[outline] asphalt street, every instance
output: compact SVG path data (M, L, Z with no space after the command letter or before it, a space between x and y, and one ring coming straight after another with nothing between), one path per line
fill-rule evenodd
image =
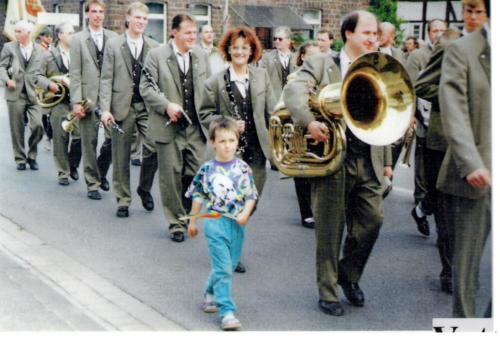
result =
M345 304L345 317L334 317L323 314L317 307L318 298L315 277L315 245L314 230L302 228L292 180L281 180L278 172L268 170L268 180L257 211L248 226L243 261L247 267L247 273L234 275L233 294L244 330L332 331L337 330L431 330L432 318L446 318L451 316L451 297L439 290L440 265L433 222L433 234L427 238L420 235L409 213L413 205L412 189L413 170L400 167L396 170L395 188L385 202L385 222L360 284L365 293L366 305L362 309ZM158 191L158 176L152 191L156 206L154 212L145 212L135 191L140 168L131 166L133 199L128 220L115 217L117 207L113 192L104 192L101 202L87 199L82 170L80 165L80 180L65 187L59 185L51 153L44 149L42 141L39 148L39 171L17 171L13 157L5 101L0 97L0 216L8 218L22 230L39 238L48 247L63 253L128 295L143 303L178 325L188 330L218 330L217 316L202 313L200 309L204 286L210 268L207 246L202 232L196 239L179 244L169 240ZM486 307L491 295L491 238L483 257L477 306L480 314Z

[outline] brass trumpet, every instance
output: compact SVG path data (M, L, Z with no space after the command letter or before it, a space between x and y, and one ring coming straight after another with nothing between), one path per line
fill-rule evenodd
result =
M294 125L290 114L282 99L277 105L270 119L269 129L273 161L283 174L294 177L313 177L333 174L341 168L345 157L346 143L344 122L357 138L371 145L388 145L401 138L407 130L414 112L416 97L411 80L404 67L394 58L383 53L373 52L361 56L352 63L342 83L333 83L318 90L310 89L309 106L317 121L325 123L329 130L329 139L325 142L317 142L304 130Z

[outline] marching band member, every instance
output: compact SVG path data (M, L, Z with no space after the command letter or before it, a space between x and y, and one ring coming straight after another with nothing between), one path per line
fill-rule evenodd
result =
M53 132L53 153L54 161L58 174L58 183L64 186L69 184L69 177L76 180L79 178L77 169L81 158L81 142L79 132L77 127L71 134L71 143L69 142L70 138L70 133L64 131L61 124L66 118L71 110L69 103L69 93L63 101L52 108L50 116L50 122ZM57 75L68 75L70 62L70 46L74 31L73 25L66 23L57 26L56 30L58 38L58 45L50 50L44 57L42 68L43 74L40 78L40 85L55 93L59 91L58 85L48 79ZM66 83L66 79L62 79L63 85L69 88L70 84ZM70 149L68 153L68 145L70 145Z
M42 114L41 109L36 100L35 87L36 79L40 72L43 55L43 49L32 42L33 24L21 19L15 26L15 36L17 41L6 43L3 47L0 56L0 84L6 86L5 97L7 101L10 129L15 161L19 170L26 170L26 162L32 170L38 170L38 165L36 161L37 153L37 146L43 137ZM25 127L24 118L25 113L28 117L31 133L28 142L28 151L26 155L24 132Z
M101 150L100 160L96 160L96 150L98 139L98 121L94 114L86 113L82 105L82 100L91 100L93 104L98 104L99 85L105 44L112 38L117 37L116 33L103 28L106 5L102 0L90 0L85 8L89 21L88 29L77 33L72 40L70 50L70 94L73 113L80 119L79 123L83 152L84 175L87 187L87 195L90 200L101 200L101 195L97 189L109 190L109 185L105 177L111 161L111 141L107 135Z
M143 62L150 50L158 45L155 41L143 35L147 26L149 10L147 6L139 2L134 2L128 6L126 20L127 29L124 34L109 41L105 49L100 83L99 100L99 105L103 112L100 120L109 127L111 123L118 122L124 133L119 133L116 129L112 130L113 187L118 204L117 217L128 217L131 200L130 183L130 160L133 137L136 127L143 140L143 156L139 184L137 191L142 201L143 207L149 211L154 210L154 202L150 192L158 165L154 145L147 136L148 120L148 114L139 90Z
M361 141L347 129L347 153L343 168L331 176L311 178L313 208L316 224L317 252L317 279L320 299L319 306L323 312L340 317L344 312L336 288L337 282L341 286L346 297L353 306L364 306L364 295L359 285L359 281L379 232L383 219L383 206L384 176L392 177L391 147L371 146ZM371 13L364 11L354 11L345 16L342 22L341 33L345 45L338 58L323 54L307 59L295 79L286 86L284 92L285 103L296 123L308 130L312 137L318 141L326 141L328 130L326 125L315 120L308 103L309 94L308 90L311 83L320 86L340 82L352 61L363 54L377 50L377 18ZM347 226L347 235L344 246L343 257L339 262L345 214Z
M475 24L482 22L475 32L471 32L450 44L444 53L439 88L439 103L444 134L448 143L447 149L437 180L437 189L444 193L444 213L451 236L452 245L453 317L476 317L475 298L477 293L480 262L485 245L491 229L491 70L491 33L489 25L489 0L463 0L465 15L474 16Z
M173 39L168 44L152 49L147 55L144 67L149 76L141 78L140 92L148 109L149 115L149 128L156 147L158 157L160 189L163 207L169 226L170 238L175 242L184 242L187 225L179 218L185 215L190 208L191 201L183 196L192 179L202 162L205 153L207 137L200 123L198 116L204 80L210 75L207 56L200 48L194 48L196 43L197 25L196 21L191 15L181 14L174 17L172 21L172 31Z

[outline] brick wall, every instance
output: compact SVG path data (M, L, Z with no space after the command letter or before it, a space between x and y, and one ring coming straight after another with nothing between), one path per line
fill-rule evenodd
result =
M256 0L229 0L230 4L272 6L284 6L292 8L298 15L302 16L305 9L318 9L322 11L322 27L333 30L336 37L339 37L339 25L341 17L348 12L355 9L363 9L368 7L370 0ZM180 13L185 13L189 11L189 4L207 4L211 5L211 13L212 25L217 36L221 35L223 28L223 22L224 0L215 0L211 1L201 0L144 0L145 3L151 2L167 4L167 26L169 31L171 20L174 16ZM123 31L125 14L127 5L133 0L106 0L108 6L108 10L105 23L106 27L119 32ZM80 0L42 0L43 4L47 11L52 12L55 4L59 4L62 13L81 13L81 5ZM7 0L0 0L0 26L2 28L5 21L5 9ZM3 35L0 39L0 48L4 39Z

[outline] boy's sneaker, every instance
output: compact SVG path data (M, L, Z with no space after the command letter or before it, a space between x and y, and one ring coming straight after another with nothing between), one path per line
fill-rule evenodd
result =
M215 313L219 311L219 309L214 299L213 295L205 294L204 299L204 300L201 307L204 312L207 313Z
M221 319L221 329L225 331L236 330L240 329L241 328L241 324L239 320L236 318L232 312L231 312L227 314Z

